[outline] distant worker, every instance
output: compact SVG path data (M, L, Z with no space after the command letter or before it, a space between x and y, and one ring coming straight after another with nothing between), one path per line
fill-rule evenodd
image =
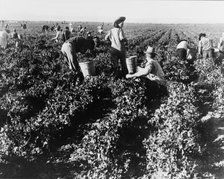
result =
M63 42L64 42L70 38L71 37L71 33L69 29L69 27L65 27L65 30L63 32Z
M24 30L27 29L27 24L25 23L24 22L23 27Z
M21 29L25 30L26 28L27 30L27 26L26 23L22 23L24 24L21 24Z
M82 28L82 25L79 25L77 29L78 34Z
M68 62L69 68L75 72L77 76L77 79L81 82L83 81L84 77L82 73L78 62L77 59L76 53L79 52L84 53L88 50L90 50L92 53L95 48L96 44L94 43L93 39L86 39L82 37L76 36L78 37L73 37L69 39L64 43L63 44L61 50L64 56L66 61Z
M57 42L64 42L63 39L63 34L62 30L60 26L57 26L56 31L56 36L50 40L55 40Z
M103 23L97 27L97 31L99 34L103 34L103 29L104 23Z
M4 49L8 48L7 47L10 36L10 31L6 28L2 31L0 31L0 47L2 47Z
M119 61L120 61L122 69L122 76L125 77L125 76L128 72L126 62L126 54L125 43L127 43L127 40L124 33L123 29L124 21L127 19L124 17L119 17L114 23L114 28L108 31L107 35L105 36L105 40L110 40L111 42L111 48L110 52L111 56L111 60L113 64L113 69L116 77L120 76L119 73L120 73L119 66Z
M86 34L86 37L93 38L92 34L90 34L92 33L88 31Z
M189 51L190 53L188 41L184 39L181 39L176 48L176 54L179 58L181 60L186 60L189 56L190 55Z
M83 27L80 31L80 32L84 37L86 35L87 31L86 27Z
M74 32L74 29L72 23L70 21L69 26L69 28L70 32Z
M200 56L201 54L204 59L209 58L213 58L213 43L211 39L207 38L205 33L200 33L199 36L199 38L198 53Z
M5 25L4 26L5 22L4 20L1 21L2 25L2 29L3 29Z
M222 36L219 41L218 46L219 52L223 54L224 54L224 33L223 31Z
M9 24L6 24L5 27L5 29L9 30Z
M16 29L14 29L12 33L12 38L15 42L15 47L18 48L19 47L21 43L21 39L22 39L20 34L18 34Z

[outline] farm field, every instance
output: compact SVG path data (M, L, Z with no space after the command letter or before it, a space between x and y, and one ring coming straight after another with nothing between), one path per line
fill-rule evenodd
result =
M224 24L125 24L124 31L128 40L127 51L127 56L137 55L139 65L143 64L144 52L148 45L154 46L158 55L156 57L164 71L167 82L168 95L155 90L142 79L137 80L120 78L116 78L112 75L109 46L105 43L96 48L96 57L91 59L95 63L96 75L89 77L78 87L75 83L76 75L70 71L60 52L61 44L50 40L55 36L55 32L42 32L42 25L53 25L53 22L27 22L27 30L22 30L19 23L13 22L9 24L10 29L17 28L23 37L23 44L15 51L13 41L10 40L8 49L0 51L0 178L59 178L63 179L78 178L132 178L173 179L224 179L224 67L222 63L223 56L217 53L214 59L205 59L197 58L198 35L203 32L212 39L216 48L224 28ZM180 39L189 39L192 59L185 61L180 61L175 55L176 45ZM74 28L81 24L95 36L97 27L100 23L84 22L74 22ZM104 30L106 31L113 27L111 23L105 23ZM78 58L79 61L85 60L86 56L81 54ZM59 23L63 28L69 24ZM105 35L98 35L101 41ZM78 32L73 32L74 37Z

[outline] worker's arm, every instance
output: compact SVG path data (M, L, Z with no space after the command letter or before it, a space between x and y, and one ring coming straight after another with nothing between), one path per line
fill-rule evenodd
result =
M198 54L202 55L200 54L202 54L202 50L201 41L199 41L198 50Z
M127 38L125 36L123 29L120 29L120 31L119 35L120 41L127 43Z
M151 67L149 66L148 66L144 68L138 67L137 68L137 72L133 74L128 74L127 73L126 78L131 78L144 76L148 75L151 71Z
M218 44L218 48L220 48L223 42L222 38L220 38L220 40Z
M109 40L110 35L110 31L109 30L105 37L105 40Z
M58 39L59 35L59 32L57 32L55 37L50 40L53 40Z

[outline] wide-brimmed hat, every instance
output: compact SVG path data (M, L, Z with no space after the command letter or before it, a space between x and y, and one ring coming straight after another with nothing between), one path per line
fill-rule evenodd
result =
M126 17L122 16L120 17L114 21L114 27L118 27L118 23L119 25L120 23L125 21L126 19Z
M148 46L146 51L143 53L149 54L153 54L157 55L155 52L155 48L150 46Z
M201 37L206 37L206 34L204 33L200 33L199 36L199 40L201 40Z

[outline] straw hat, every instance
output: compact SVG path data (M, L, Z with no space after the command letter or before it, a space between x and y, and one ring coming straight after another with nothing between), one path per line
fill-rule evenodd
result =
M119 18L115 20L114 25L114 27L119 27L118 24L120 24L120 23L125 21L126 19L126 17L123 16L119 17Z
M157 55L155 52L155 48L150 46L148 46L147 50L143 53L150 54L156 54Z

